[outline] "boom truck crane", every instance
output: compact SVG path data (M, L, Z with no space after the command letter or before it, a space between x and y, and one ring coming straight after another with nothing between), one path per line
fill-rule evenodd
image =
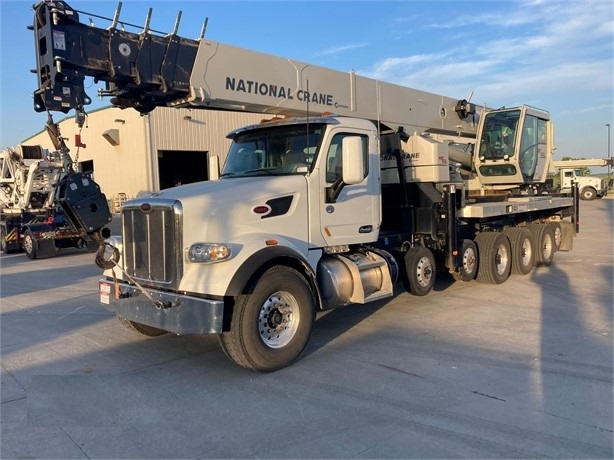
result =
M553 126L547 111L528 106L490 110L469 102L244 49L206 39L186 39L176 35L180 14L172 34L162 35L149 30L150 8L143 31L134 34L119 27L120 3L107 30L80 23L79 13L61 1L44 1L34 6L39 86L34 95L36 111L83 111L90 100L83 88L85 75L107 84L101 94L110 97L113 105L146 113L160 106L261 112L272 119L228 133L232 143L220 174L216 166L211 180L159 191L123 203L121 236L108 234L95 259L104 272L99 284L100 303L118 316L123 325L145 335L217 333L226 356L241 366L263 372L271 372L297 361L307 346L317 311L371 302L392 296L398 280L414 295L425 296L432 290L438 271L449 272L456 280L501 284L512 274L528 274L535 265L551 265L555 250L570 250L578 228L578 197L543 195L539 191L549 169L553 148Z
M45 127L56 150L50 151L38 145L33 146L21 145L5 148L0 153L0 201L1 209L0 232L0 250L6 254L23 250L30 259L53 257L61 248L80 247L96 250L104 240L97 231L109 223L111 217L106 198L88 172L77 171L57 124L49 117Z

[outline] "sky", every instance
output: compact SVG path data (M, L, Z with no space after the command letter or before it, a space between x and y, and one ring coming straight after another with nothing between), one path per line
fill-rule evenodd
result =
M178 34L187 38L198 38L204 21L208 20L205 35L208 39L346 72L353 69L360 75L447 96L493 107L527 104L548 110L555 124L556 160L568 156L575 158L608 157L608 124L614 123L614 3L610 0L483 0L329 1L202 1L123 0L120 21L143 26L149 7L154 8L150 28L166 33L172 32L179 9L182 13ZM26 28L33 23L33 0L0 0L0 148L15 145L43 130L47 115L33 110L32 93L36 88L35 53L33 32ZM82 23L93 20L97 27L106 28L111 22L97 17L113 18L118 1L67 1L68 5L79 11ZM90 111L108 105L108 100L98 101L97 86L89 76L86 80L87 93L95 101L85 109ZM60 122L66 115L56 112L53 119ZM614 149L610 143L610 153L614 157Z

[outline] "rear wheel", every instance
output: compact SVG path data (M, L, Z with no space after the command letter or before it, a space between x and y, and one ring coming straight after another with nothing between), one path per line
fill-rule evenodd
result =
M524 275L530 273L534 266L535 262L535 255L534 246L530 231L525 227L512 227L504 229L504 234L509 238L511 247L512 263L511 273L515 274Z
M552 262L555 249L554 235L549 224L532 224L528 227L532 234L534 245L536 249L536 258L535 256L536 265L543 266L550 266Z
M478 252L476 244L472 240L466 239L462 242L461 253L461 264L458 268L458 272L453 273L453 277L457 280L462 281L470 281L475 278L478 270Z
M436 263L433 253L428 249L422 246L417 246L410 249L405 255L405 263L407 280L409 284L410 292L417 296L424 296L431 292L435 284L436 272Z
M263 372L270 372L286 367L298 359L304 351L310 338L315 315L315 298L309 283L297 270L284 266L274 266L266 271L260 278L253 283L248 292L237 297L233 311L230 331L220 334L220 343L226 355L240 366Z
M9 253L7 240L6 239L7 234L5 225L3 224L1 225L0 226L0 251L5 254Z
M36 250L36 240L31 231L26 229L22 243L22 246L28 258L32 259L36 259L37 255Z
M551 227L552 231L555 251L561 250L560 249L563 237L561 226L559 222L552 222L548 224Z
M164 330L132 321L120 316L117 316L121 324L122 324L127 328L140 334L150 337L156 337L166 335L170 333Z
M511 249L509 239L504 234L496 232L485 232L477 235L475 239L478 249L479 259L478 272L476 278L478 282L494 284L500 284L506 281L510 274L511 268Z

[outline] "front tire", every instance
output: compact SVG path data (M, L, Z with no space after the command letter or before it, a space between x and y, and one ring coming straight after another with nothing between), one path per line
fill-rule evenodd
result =
M591 187L586 187L582 189L580 193L581 199L589 201L593 200L597 197L597 193L595 189Z
M220 334L220 343L226 355L240 366L262 372L271 372L287 366L298 360L303 353L309 341L315 316L315 299L314 294L307 280L295 269L284 266L275 266L270 268L250 286L247 292L237 297L233 311L230 331Z

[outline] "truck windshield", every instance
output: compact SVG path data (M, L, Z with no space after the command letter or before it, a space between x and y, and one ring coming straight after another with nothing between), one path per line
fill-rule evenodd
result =
M270 127L265 126L244 132L240 132L235 135L223 168L221 176L226 177L230 176L257 175L305 174L311 171L314 161L315 154L320 144L325 125L321 124L305 124Z

